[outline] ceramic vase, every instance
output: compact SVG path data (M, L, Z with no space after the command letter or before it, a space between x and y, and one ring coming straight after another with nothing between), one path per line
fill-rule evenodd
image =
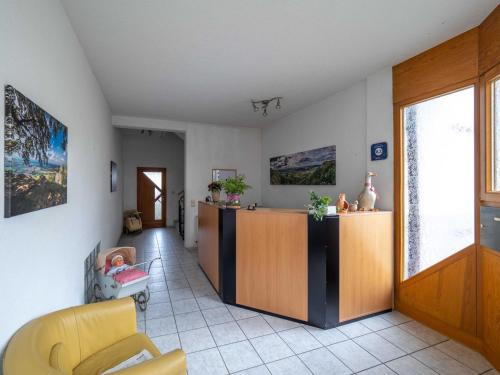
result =
M362 191L359 195L358 198L359 205L358 206L360 211L370 211L374 210L377 197L374 187L372 183L372 177L377 175L372 172L368 172L366 178L364 187Z
M213 203L214 202L218 202L220 199L220 191L212 191L211 193Z

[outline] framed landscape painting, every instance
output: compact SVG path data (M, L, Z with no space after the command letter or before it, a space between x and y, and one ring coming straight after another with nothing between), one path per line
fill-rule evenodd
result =
M285 155L270 158L270 180L272 185L336 185L336 145Z
M46 208L67 203L67 152L68 132L67 127L10 85L6 85L5 90L5 197L5 210L4 214L6 218Z

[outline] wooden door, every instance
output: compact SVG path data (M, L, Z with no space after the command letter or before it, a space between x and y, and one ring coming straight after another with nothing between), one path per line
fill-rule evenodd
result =
M141 215L143 223L143 228L166 227L166 200L167 196L166 191L166 168L137 167L137 208Z

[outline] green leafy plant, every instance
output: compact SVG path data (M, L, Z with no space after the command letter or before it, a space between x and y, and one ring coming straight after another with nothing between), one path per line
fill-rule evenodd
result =
M314 219L317 221L322 221L325 215L326 216L328 211L328 207L331 202L331 198L328 196L320 196L313 191L310 191L310 199L311 203L306 206L313 215Z
M221 191L223 186L221 181L214 181L208 185L208 191L213 192L219 192Z
M242 195L247 189L251 188L251 186L247 184L246 184L244 175L239 175L233 178L228 178L224 181L222 183L223 188L226 193L232 195Z

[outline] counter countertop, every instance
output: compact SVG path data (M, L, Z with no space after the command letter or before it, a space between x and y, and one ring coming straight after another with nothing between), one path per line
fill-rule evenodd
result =
M235 208L239 210L246 212L260 212L258 213L271 212L293 213L302 214L308 214L308 210L304 209L284 208L257 207L255 211L253 210L247 210L245 205L240 208ZM385 214L391 214L393 211L384 211L380 210L378 211L360 211L354 212L342 213L335 215L331 216L357 216L362 215ZM225 208L217 204L210 202L199 201L199 202L216 208L223 209L236 209L231 207Z

